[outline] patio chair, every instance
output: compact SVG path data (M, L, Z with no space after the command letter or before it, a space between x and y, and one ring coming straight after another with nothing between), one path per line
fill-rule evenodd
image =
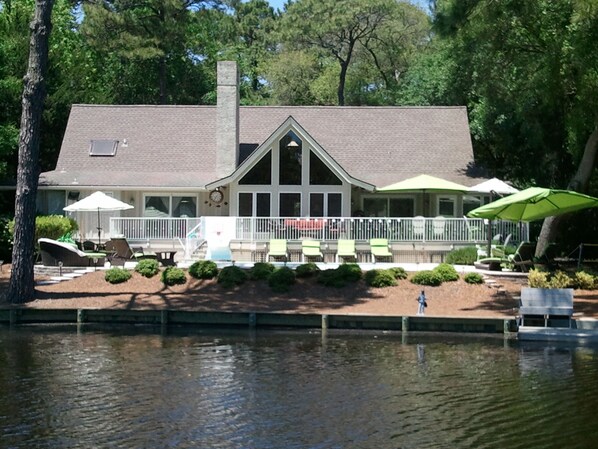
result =
M476 245L477 253L477 261L488 258L492 257L492 255L497 246L497 243L500 242L501 236L500 234L496 234L496 235L492 237L491 243L491 247L490 249L491 253L489 256L487 249L487 244L480 244Z
M507 251L507 247L509 243L512 236L511 234L508 234L503 243L502 244L491 247L491 256L494 257L503 258L507 258L508 256Z
M278 258L284 258L285 262L289 260L289 255L287 247L287 243L286 239L271 239L269 243L269 249L266 260L269 261L271 257Z
M442 216L438 216L433 219L432 223L433 227L433 231L434 239L437 240L445 240L445 232L446 218Z
M370 245L370 250L372 258L372 263L376 263L378 258L383 258L387 259L390 258L392 262L393 255L389 248L389 244L387 239L377 238L375 239L370 239L369 243Z
M535 251L536 244L531 242L521 242L519 246L514 254L508 256L508 261L513 264L514 268L518 269L523 272L528 272L531 267L532 269L534 264L533 262Z
M417 216L412 219L412 235L413 239L421 239L424 237L425 229L425 218L422 216Z
M341 258L343 259L350 258L356 261L357 259L355 248L355 241L347 239L339 239L338 242L337 247L336 262L338 263Z
M78 249L75 245L65 242L60 242L52 239L44 238L38 239L43 266L50 266L87 267L94 263L103 265L105 254L100 253L86 253Z
M307 239L302 241L302 258L304 262L312 258L318 258L323 260L323 255L320 248L320 242L315 240L311 240Z
M157 259L157 255L155 253L146 251L141 247L131 247L127 239L123 237L114 237L105 243L105 248L111 263L117 265L124 265L125 262L130 261L137 261L145 259Z

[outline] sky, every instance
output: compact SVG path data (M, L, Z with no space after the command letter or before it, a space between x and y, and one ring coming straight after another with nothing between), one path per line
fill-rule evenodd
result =
M285 4L286 0L268 0L271 6L275 9L283 9L283 5ZM428 9L428 0L411 0L411 2L415 4L421 6L426 12Z

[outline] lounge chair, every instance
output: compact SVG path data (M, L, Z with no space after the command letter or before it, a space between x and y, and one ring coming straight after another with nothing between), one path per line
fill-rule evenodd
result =
M311 240L307 239L302 241L302 255L303 261L309 260L311 258L318 258L323 260L323 255L320 248L320 242L316 240Z
M86 253L78 249L76 245L70 243L57 241L52 239L44 238L38 240L43 265L48 266L59 266L59 265L71 267L87 267L91 265L104 263L105 254L101 253L90 252Z
M508 261L513 265L515 269L518 269L523 272L528 272L530 268L533 268L533 262L535 251L536 244L529 242L521 242L519 246L514 254L508 256Z
M378 258L392 259L393 255L389 248L388 239L377 238L369 240L371 254L373 263L377 263L376 262Z
M289 258L286 239L271 239L269 243L269 249L266 260L269 261L271 257L278 258L283 258L286 262Z
M157 259L157 255L152 252L144 251L142 247L131 247L126 238L114 237L105 243L105 246L110 262L115 265L123 265L127 261L137 261L145 259Z
M338 241L336 259L337 264L341 258L344 259L350 258L356 261L357 257L355 249L355 241L346 239L339 239Z

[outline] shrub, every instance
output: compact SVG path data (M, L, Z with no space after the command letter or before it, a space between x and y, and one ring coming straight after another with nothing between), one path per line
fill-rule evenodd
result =
M596 286L596 279L590 274L584 271L580 271L575 273L574 282L575 287L580 289L589 290L593 290Z
M393 275L395 279L407 279L408 276L406 271L401 267L393 267L388 270L389 271L393 274Z
M198 279L212 279L218 275L218 269L216 263L210 260L203 260L193 263L189 268L189 273L193 278Z
M273 291L283 293L289 291L290 287L295 283L295 272L290 268L285 266L278 269L271 273L268 279L268 283Z
M145 259L139 261L135 267L135 271L145 277L150 278L157 274L159 271L159 264L157 260L151 259Z
M300 278L304 278L313 276L317 274L320 270L316 264L312 262L308 263L307 263L297 266L295 272L296 270L296 276Z
M35 222L35 233L34 240L36 243L38 239L43 237L46 238L55 239L55 240L68 233L75 233L78 229L78 225L76 221L70 217L66 217L58 215L50 215L48 216L37 216ZM14 219L9 224L9 228L11 235L14 233Z
M344 286L350 282L356 282L362 278L362 271L358 264L353 264L349 263L340 265L338 268L321 271L318 276L318 282L326 286L337 287L339 288Z
M341 264L337 269L339 276L343 279L348 282L355 282L360 280L362 276L362 271L358 264L350 263L345 264Z
M399 285L398 284L394 275L390 270L379 269L375 269L366 272L365 277L365 281L367 285L373 287L377 288L393 286Z
M442 284L442 278L439 273L432 270L422 271L417 273L411 278L411 282L415 284L421 285L434 286L438 286Z
M571 278L563 271L558 271L550 278L549 285L550 288L566 288L570 287L573 283Z
M176 267L170 266L165 269L162 273L161 277L161 281L166 285L170 286L180 284L185 284L187 279L184 270Z
M530 269L528 276L528 283L530 287L535 288L549 288L548 279L548 273L540 271L536 269Z
M105 280L111 284L115 284L122 283L127 281L131 278L132 274L128 271L122 268L113 267L106 271L105 276Z
M467 247L456 249L451 251L447 254L445 259L446 263L456 265L473 265L477 258L477 251L476 247Z
M329 287L333 287L340 288L345 286L347 282L339 273L336 269L328 269L319 272L318 276L317 281L325 286Z
M254 265L249 271L249 278L253 280L264 280L268 279L275 270L275 266L273 264L265 262L259 262L254 264Z
M236 266L228 266L221 269L219 273L217 278L217 282L226 288L230 288L239 285L243 284L247 279L247 274L240 268Z
M470 273L465 274L464 279L465 282L471 284L480 284L484 283L484 279L483 276L478 273L472 272L468 272Z
M434 271L441 276L443 282L450 282L459 280L459 275L456 270L453 266L447 263L442 263L434 268Z

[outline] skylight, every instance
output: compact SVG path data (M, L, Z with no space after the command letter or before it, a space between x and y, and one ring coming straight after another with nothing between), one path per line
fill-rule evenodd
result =
M89 153L92 156L115 156L118 145L118 140L91 140L90 148Z

